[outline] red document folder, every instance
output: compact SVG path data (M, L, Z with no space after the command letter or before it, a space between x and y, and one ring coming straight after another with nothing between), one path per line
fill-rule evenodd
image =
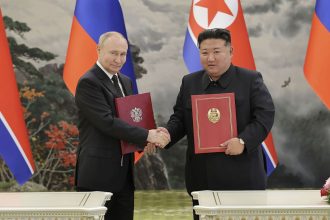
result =
M142 94L132 95L115 99L116 108L117 112L117 117L121 119L131 125L141 127L148 129L153 129L156 127L154 118L150 93L144 93ZM135 144L124 142L126 141L121 141L121 146L122 154L125 154L141 150Z
M193 95L192 96L192 112L193 120L194 136L195 152L196 154L203 153L224 152L226 148L219 146L224 142L230 139L237 136L236 111L234 93L223 93L221 94Z

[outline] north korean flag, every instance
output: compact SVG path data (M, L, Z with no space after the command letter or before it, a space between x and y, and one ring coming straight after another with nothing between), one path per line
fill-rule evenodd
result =
M1 8L0 11L0 84L0 155L13 174L17 182L22 185L31 178L35 170L35 166L30 146L29 137L24 118L22 105L20 101L19 94L12 62L4 25L2 17Z

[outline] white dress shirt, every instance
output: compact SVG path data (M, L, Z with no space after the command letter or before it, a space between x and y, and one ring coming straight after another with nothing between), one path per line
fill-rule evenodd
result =
M125 94L121 83L118 76L118 73L114 74L109 73L101 64L98 60L96 63L107 75L110 79L113 84L112 77L115 75L117 75L118 81L119 86L123 95L124 98L125 96Z

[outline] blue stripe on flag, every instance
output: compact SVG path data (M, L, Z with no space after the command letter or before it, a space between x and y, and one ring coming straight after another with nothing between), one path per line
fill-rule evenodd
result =
M188 30L187 30L184 44L183 51L183 55L184 61L190 73L192 73L203 69L203 68L200 62L199 50L193 41Z
M123 20L123 16L121 8L118 0L106 0L108 1L102 0L78 0L76 4L75 15L79 22L85 30L93 39L97 43L100 35L108 31L116 31L122 33L125 37L127 36Z
M322 23L330 33L330 1L328 0L317 0L315 8L315 12Z
M262 144L262 148L264 157L266 163L266 167L265 167L267 175L268 176L275 170L276 166L275 164L275 167L272 161L274 161L271 154L270 153L265 145L264 141Z
M7 165L10 169L18 183L22 185L23 184L28 180L29 180L32 175L28 165L15 142L11 136L4 123L0 117L0 154L5 161Z
M268 176L275 170L275 166L274 168L273 164L270 159L268 154L264 153L266 161L266 168L267 176Z
M77 0L75 11L75 15L80 24L88 34L95 42L97 45L100 35L106 32L115 31L120 33L127 39L128 39L126 31L124 19L122 11L120 4L118 0ZM137 85L134 70L130 49L129 47L126 63L122 68L121 72L127 76L132 80L133 84L133 89L134 93L138 93Z

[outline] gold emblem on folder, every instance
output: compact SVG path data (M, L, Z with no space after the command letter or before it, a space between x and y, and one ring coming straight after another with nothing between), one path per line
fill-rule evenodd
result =
M212 108L208 110L208 117L209 121L213 123L217 123L220 119L220 115L221 117L219 109L215 108Z

